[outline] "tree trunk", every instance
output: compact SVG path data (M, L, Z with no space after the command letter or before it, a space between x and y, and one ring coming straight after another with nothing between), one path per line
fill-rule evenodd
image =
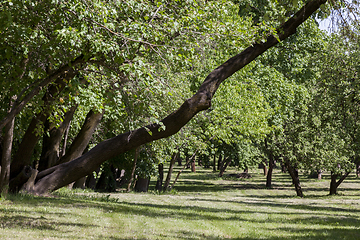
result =
M163 163L159 163L161 164L158 164L158 174L159 174L156 184L155 188L157 191L161 191L162 190L163 180L164 174L164 170Z
M191 172L195 173L196 172L196 168L195 159L192 161L191 162Z
M221 177L222 177L226 169L231 162L233 160L229 157L227 158L226 158L221 162L225 162L225 165L223 165L223 163L218 176Z
M14 118L6 124L5 127L4 137L2 141L1 165L0 178L0 193L8 194L10 175L11 156L12 148L13 137L14 127L14 122ZM13 103L11 101L10 106L11 109Z
M178 166L182 166L182 158L180 157L177 158Z
M221 170L223 166L223 162L222 159L223 157L221 153L220 154L218 159L217 170L221 171L219 170Z
M137 161L140 151L140 147L137 147L135 151L133 166L131 173L129 182L127 188L127 192L130 192L131 190L131 185L133 181L136 167Z
M303 197L303 193L301 187L298 174L298 170L293 167L288 161L286 164L287 165L287 169L289 173L292 178L292 181L295 187L296 192L298 197Z
M101 112L96 112L92 110L90 110L86 117L83 125L80 131L72 143L69 149L63 157L59 160L57 164L59 164L71 161L81 156L89 143L90 140L93 134L101 120L104 114L104 110Z
M65 132L68 128L78 105L72 107L65 113L63 121L58 128L51 128L49 120L46 120L45 125L46 128L49 129L49 135L45 133L43 135L43 142L42 153L40 158L38 171L42 171L50 167L54 166L59 159L60 155L60 144L63 136Z
M174 162L175 164L176 159L180 153L178 151L177 153L173 153L173 155L171 159L169 168L166 179L164 184L163 189L164 192L167 191L170 184L172 172L173 172ZM188 164L187 162L185 166Z
M149 187L150 179L151 178L145 178L139 177L136 182L135 187L135 191L140 192L147 192Z
M216 154L214 154L213 159L213 172L216 172Z
M86 185L86 183L87 177L83 177L81 178L76 181L75 182L72 187L74 189L76 188L85 189Z
M355 162L356 170L355 168L356 172L356 177L359 178L360 176L360 157L358 156L355 157Z
M198 112L208 109L211 105L211 100L221 83L236 72L244 67L267 50L296 32L297 27L301 24L324 3L326 3L326 0L311 0L288 20L277 29L277 36L270 35L265 42L254 43L239 54L231 58L223 64L211 72L199 88L197 93L187 100L176 110L161 121L161 123L156 123L134 130L130 132L124 133L102 142L82 156L72 161L58 165L39 173L40 177L35 185L35 189L36 193L41 194L58 189L92 172L100 166L103 162L129 150L136 148L146 143L171 136L176 133L195 116Z
M18 192L21 188L28 180L32 175L33 171L33 168L29 166L25 166L21 172L14 178L9 181L9 191L13 193L14 193Z
M64 134L63 145L60 153L59 154L59 158L61 158L65 155L67 146L68 135L71 124L71 121L70 121L66 129Z
M91 189L95 189L96 187L96 183L97 179L94 177L94 173L95 171L96 175L98 175L100 171L100 167L93 172L88 175L87 174L86 180L86 184L85 182L86 187L90 188Z
M34 169L31 169L30 174L31 176L30 177L25 184L21 187L21 191L24 191L28 193L32 193L34 189L34 184L36 177L38 173L38 170Z
M275 167L274 157L272 153L273 152L269 150L268 157L269 155L269 167L267 173L266 189L267 188L271 188L272 186L272 176L274 165Z
M333 172L331 172L331 176L330 189L330 193L328 194L332 195L336 195L337 193L337 189L338 187L345 179L350 173L351 172L346 172L345 174L341 176L339 180L337 182L337 178L341 175L337 174L334 174Z

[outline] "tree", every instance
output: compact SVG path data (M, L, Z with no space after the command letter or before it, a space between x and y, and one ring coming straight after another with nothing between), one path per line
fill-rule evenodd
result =
M313 103L313 110L318 116L312 116L314 124L318 129L317 140L320 146L317 146L319 155L327 156L320 162L321 167L331 172L330 195L336 194L338 187L349 174L353 168L355 163L358 158L359 144L359 133L358 129L359 123L359 104L358 100L359 92L358 88L359 80L359 58L358 54L359 46L357 39L349 38L344 41L341 35L334 33L331 38L329 48L323 52L322 59L326 59L325 63L327 67L323 68L321 74L321 81L315 86L316 92Z

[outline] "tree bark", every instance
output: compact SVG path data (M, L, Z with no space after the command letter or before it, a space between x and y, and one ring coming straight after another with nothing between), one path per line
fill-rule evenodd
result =
M271 188L272 186L272 177L273 169L275 165L274 158L273 154L271 150L268 150L269 166L267 173L266 189L267 188Z
M214 154L213 159L213 172L216 172L216 154Z
M163 163L159 163L161 164L158 164L158 174L159 174L156 184L155 188L157 191L161 191L162 189L163 181L164 173L163 169L164 169Z
M220 172L218 176L221 177L222 177L226 169L231 162L233 160L229 157L227 158L225 158L223 162L225 162L225 165L222 164L222 166L220 170Z
M266 161L262 163L263 173L264 176L267 176L268 172L267 166L267 162Z
M223 158L222 154L220 152L218 159L217 164L218 162L217 166L217 170L221 171L219 170L221 170L223 166L223 162L222 158Z
M149 185L150 181L150 178L145 178L139 177L136 182L135 187L135 191L140 192L148 192Z
M286 165L289 173L292 178L292 181L295 187L295 192L296 190L297 196L298 196L302 198L303 196L302 188L301 187L298 174L298 170L293 167L289 162L286 162Z
M162 124L156 123L122 134L102 142L85 154L78 158L70 162L64 163L46 170L47 172L42 175L35 185L35 191L40 194L55 190L68 184L92 172L105 161L113 157L146 143L170 136L176 133L199 112L209 108L211 105L211 100L221 83L236 72L244 67L267 50L296 32L296 28L302 23L323 4L326 3L326 0L311 0L288 20L277 29L278 35L276 36L270 35L264 43L255 43L239 54L231 58L223 64L214 70L207 76L197 93L183 103L180 108L161 120ZM150 136L149 131L152 133Z
M173 172L173 168L176 160L179 154L179 152L175 153L173 153L173 155L171 159L169 168L166 179L164 184L163 189L164 192L167 191L170 184L172 172Z
M21 172L14 178L10 180L9 185L9 191L13 193L15 193L19 191L23 185L23 184L27 182L30 177L31 177L33 172L33 168L29 166L25 166Z
M196 172L196 168L195 159L192 161L191 162L191 172L195 172L194 173Z
M140 147L138 147L137 149L136 147L134 158L133 166L132 171L131 173L129 182L127 188L127 192L130 192L131 188L131 185L133 181L136 167L137 161L140 151Z
M31 169L30 174L31 176L30 177L25 184L21 187L21 191L24 191L28 193L32 193L34 188L34 184L36 177L38 173L38 170L34 169Z
M337 182L337 178L341 175L337 174L334 174L333 172L331 172L331 176L330 189L330 193L328 194L332 195L336 195L337 193L337 189L338 187L345 179L350 173L351 172L346 172L345 174L341 176L339 180Z
M96 112L92 110L90 110L86 117L83 125L80 131L72 143L69 149L66 153L57 163L58 164L68 162L72 160L81 156L86 148L93 134L101 120L104 114L104 110L101 112Z
M5 127L4 137L2 141L2 148L0 177L0 193L2 193L7 194L8 192L10 176L11 156L12 148L13 137L14 127L14 122L14 118L6 124ZM12 101L10 104L10 109L12 105Z

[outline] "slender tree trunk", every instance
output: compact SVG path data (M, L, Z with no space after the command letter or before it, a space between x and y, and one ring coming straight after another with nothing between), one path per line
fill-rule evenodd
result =
M295 190L297 194L297 196L302 197L303 197L303 194L299 179L298 172L298 170L293 167L288 161L287 164L286 162L287 168L289 173L292 178L292 181L295 187Z
M274 165L275 167L274 157L271 150L268 154L269 158L269 166L267 174L266 188L271 188L272 186L272 176Z
M59 155L59 158L61 158L65 155L66 151L68 136L69 130L71 125L71 121L70 121L66 129L64 134L63 145L61 151Z
M196 172L196 168L195 159L192 161L191 162L191 172L195 172L194 173Z
M158 174L159 174L156 184L155 188L157 191L161 191L162 189L164 174L164 168L163 163L159 163L161 164L158 164Z
M170 184L172 172L173 172L174 162L175 164L176 159L180 153L178 151L177 153L173 153L173 155L171 159L169 168L166 179L164 184L163 189L164 192L167 191ZM187 162L186 166L188 164Z
M222 154L220 152L218 160L217 169L218 170L220 171L221 170L223 166L223 162L222 158L223 158Z
M339 180L337 182L337 178L341 175L337 174L333 174L335 173L331 172L331 176L330 189L330 193L328 194L332 195L336 195L337 193L337 189L338 187L345 179L350 173L351 172L347 172L341 176Z
M213 159L213 172L216 172L216 154L214 154Z
M182 166L182 158L180 157L178 157L177 161L178 159L178 166Z
M82 127L80 131L72 143L69 149L63 157L61 158L57 164L59 164L71 161L76 158L80 157L83 153L89 143L90 140L93 134L100 122L104 114L104 110L101 112L96 112L92 110L90 110L86 117L86 118Z
M237 55L233 57L217 68L210 73L199 88L197 93L187 100L176 110L161 121L161 123L155 123L117 136L102 142L82 156L72 161L58 165L39 173L41 175L35 185L35 193L41 194L58 189L92 172L100 166L103 162L129 150L136 148L142 145L159 139L168 137L176 133L195 116L198 112L208 109L211 105L211 100L221 83L236 72L244 67L251 62L257 57L278 43L295 33L298 26L311 16L323 4L327 2L326 0L311 0L303 7L277 29L277 36L270 35L265 42L254 43L249 47ZM153 133L150 136L149 132Z
M2 143L2 150L3 148L1 159L0 189L0 193L2 193L7 194L8 192L10 176L11 154L12 150L13 135L14 129L14 120L16 119L12 118L5 126L5 130L4 137ZM10 104L10 109L11 109L13 102L12 104L12 100Z
M134 158L133 167L131 173L129 182L127 188L127 192L130 192L131 190L131 186L134 179L134 177L137 161L140 151L140 147L138 147L137 149L136 147Z
M356 170L355 168L356 172L356 177L359 178L360 176L360 157L358 156L355 157L355 162Z

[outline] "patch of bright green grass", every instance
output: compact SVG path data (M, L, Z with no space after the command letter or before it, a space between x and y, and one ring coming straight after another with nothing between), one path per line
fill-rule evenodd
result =
M305 198L297 198L289 176L275 171L272 189L265 189L265 178L258 169L251 172L253 178L240 180L230 177L219 178L210 170L200 169L195 173L184 171L171 194L159 194L152 190L148 193L98 193L86 190L71 191L65 188L54 193L54 197L37 197L26 195L9 195L0 199L0 239L192 239L329 239L360 239L360 180L351 175L339 187L339 195L328 197L329 176L325 175L325 179L320 181L301 177ZM154 189L154 181L149 188Z

